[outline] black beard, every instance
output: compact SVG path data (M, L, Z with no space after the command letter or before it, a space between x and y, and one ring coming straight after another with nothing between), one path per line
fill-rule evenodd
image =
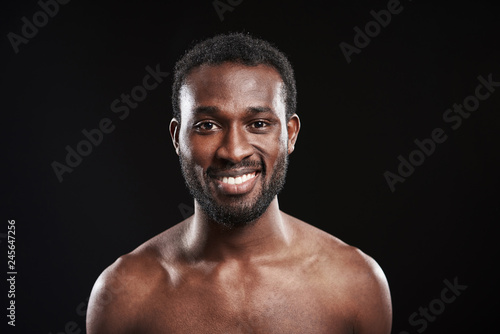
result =
M281 155L276 162L274 170L269 182L262 181L261 193L257 197L254 203L242 203L240 196L233 196L234 198L230 204L224 205L217 203L211 195L208 184L202 184L201 180L197 177L193 163L185 160L182 153L179 156L181 166L181 170L185 180L186 185L191 194L201 207L202 209L212 220L229 229L246 226L257 220L267 209L274 198L284 187L288 163L288 156L286 153ZM242 161L241 163L235 164L228 163L224 169L246 167L255 167L256 163ZM261 169L262 176L261 180L265 180L266 172L265 164L261 161L258 165ZM208 179L209 172L205 172L204 179Z

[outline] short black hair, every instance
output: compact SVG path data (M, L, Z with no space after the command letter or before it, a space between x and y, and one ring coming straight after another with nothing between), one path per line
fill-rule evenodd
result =
M296 86L293 69L289 61L285 55L269 42L253 37L248 34L238 33L231 33L218 35L200 42L186 52L176 64L174 70L174 80L172 90L172 94L173 116L180 122L180 90L191 70L202 65L219 65L226 62L233 62L242 64L246 66L256 66L262 64L267 65L275 69L280 75L285 87L285 96L284 100L286 108L286 119L288 120L296 111Z

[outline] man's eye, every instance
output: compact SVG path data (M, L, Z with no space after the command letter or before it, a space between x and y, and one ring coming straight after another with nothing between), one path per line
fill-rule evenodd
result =
M263 128L269 125L266 122L262 121L257 121L252 124L252 126L255 128Z
M204 131L208 131L212 130L217 127L216 126L213 122L208 122L202 122L195 125L195 128Z

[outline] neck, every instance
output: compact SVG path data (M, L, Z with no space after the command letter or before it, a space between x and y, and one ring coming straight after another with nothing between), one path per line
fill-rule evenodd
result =
M275 197L264 214L255 221L243 226L229 229L212 220L208 217L195 200L195 213L192 218L188 223L185 235L185 245L194 259L205 260L219 261L227 259L242 259L242 260L275 254L290 244L291 234L291 230L279 208L277 197Z

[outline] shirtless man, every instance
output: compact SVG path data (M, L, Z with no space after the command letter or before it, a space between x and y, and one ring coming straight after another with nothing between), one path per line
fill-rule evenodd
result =
M359 250L312 226L280 211L277 196L284 183L289 155L294 149L300 127L299 117L295 114L296 94L292 68L284 55L266 42L242 34L218 35L198 44L176 64L173 92L174 117L170 124L170 132L186 183L194 198L195 210L193 215L148 241L132 252L121 257L101 274L92 291L87 314L87 333L165 333L169 334L238 333L334 334L349 333L390 334L392 315L390 294L386 278L377 263Z

